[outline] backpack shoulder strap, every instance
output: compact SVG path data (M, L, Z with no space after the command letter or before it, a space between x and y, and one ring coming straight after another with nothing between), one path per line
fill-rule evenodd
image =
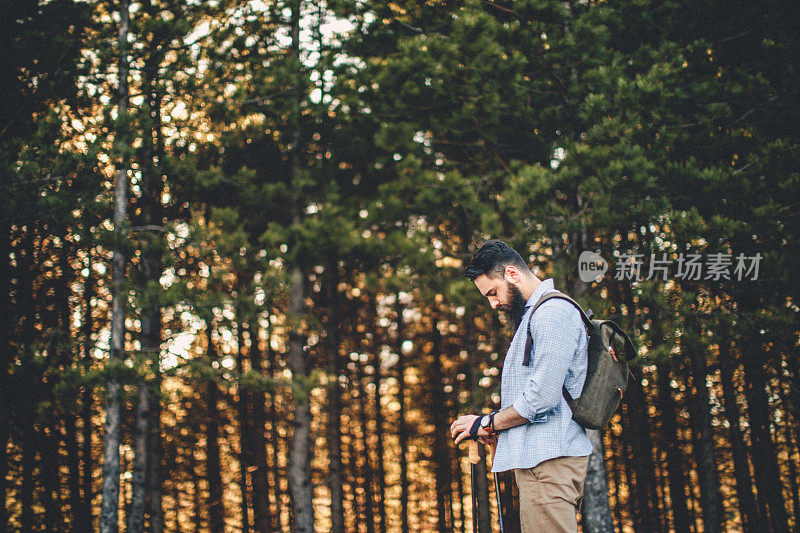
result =
M556 291L552 291L542 296L535 305L531 314L532 315L545 301L556 298L568 301L578 310L584 322L588 327L592 325L590 318L578 303L570 297L562 293Z
M532 319L533 315L539 307L546 301L555 298L561 299L570 302L573 306L577 308L585 325L589 328L593 325L590 319L578 303L568 296L562 293L556 291L552 291L542 296L534 306L529 320ZM530 364L530 355L532 344L532 338L530 330L530 321L526 326L526 345L523 360L523 365L526 366Z

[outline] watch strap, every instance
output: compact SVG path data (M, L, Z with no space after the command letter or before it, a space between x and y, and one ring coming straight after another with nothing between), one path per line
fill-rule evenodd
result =
M478 435L478 431L480 427L480 422L482 418L482 416L478 416L475 420L472 425L472 426L469 431L469 434L471 438L477 439Z

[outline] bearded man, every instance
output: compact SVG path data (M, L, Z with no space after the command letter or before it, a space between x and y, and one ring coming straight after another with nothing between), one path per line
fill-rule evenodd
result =
M555 291L553 279L541 280L535 276L518 253L501 240L491 240L482 245L465 269L465 274L488 300L492 308L507 313L516 330L503 363L501 379L501 410L482 416L471 414L458 417L451 425L451 435L456 443L475 435L482 443L497 443L492 472L513 470L520 498L520 518L523 533L546 532L578 532L576 511L582 501L589 456L593 449L584 428L572 419L572 412L562 392L563 385L575 399L580 396L586 376L588 336L580 314L568 301L557 298L546 301L532 314L532 309L543 295ZM530 331L532 342L528 347L526 331Z

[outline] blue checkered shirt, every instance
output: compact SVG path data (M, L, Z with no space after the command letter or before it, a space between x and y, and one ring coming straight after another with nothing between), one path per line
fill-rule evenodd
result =
M501 383L501 409L512 405L519 414L532 422L500 432L492 469L496 472L519 468L531 468L546 460L562 456L586 456L592 452L592 446L583 428L571 418L572 412L562 393L563 384L574 398L580 395L586 377L588 336L580 315L576 308L565 300L551 299L540 306L531 319L532 308L543 295L555 291L553 279L546 279L540 283L526 303L526 311L510 345L503 364ZM533 341L529 366L523 366L524 353L526 344L526 328L530 328Z

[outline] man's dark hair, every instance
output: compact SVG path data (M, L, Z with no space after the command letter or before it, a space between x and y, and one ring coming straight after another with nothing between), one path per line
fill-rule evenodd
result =
M530 270L528 266L517 252L504 242L499 240L490 240L483 244L476 253L465 269L465 276L473 281L480 275L485 274L490 277L500 277L508 265L514 265L523 272Z

